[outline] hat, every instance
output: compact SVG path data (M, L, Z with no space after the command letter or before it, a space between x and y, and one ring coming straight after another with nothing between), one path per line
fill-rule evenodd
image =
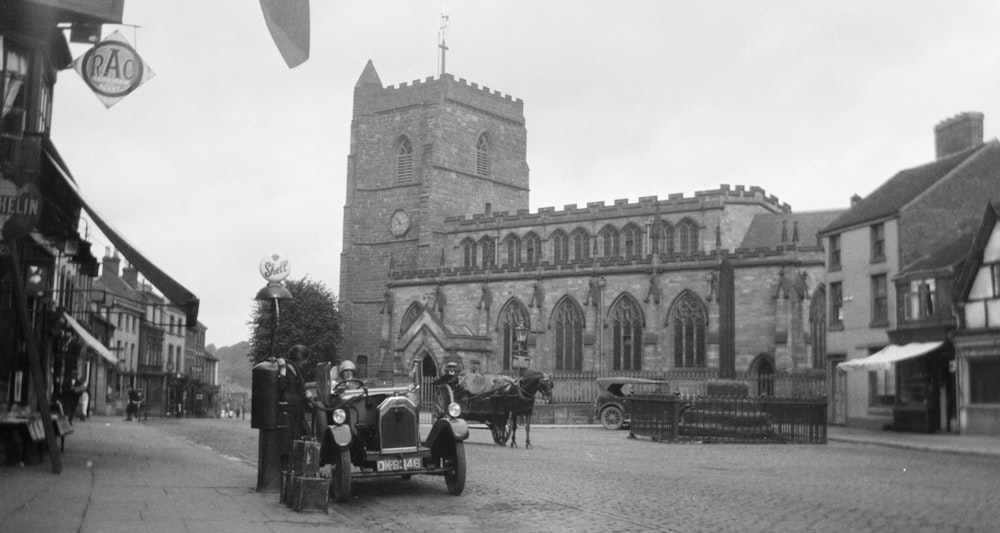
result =
M347 370L351 370L352 372L356 371L355 366L353 362L349 360L345 360L340 364L339 369L339 373L343 373Z

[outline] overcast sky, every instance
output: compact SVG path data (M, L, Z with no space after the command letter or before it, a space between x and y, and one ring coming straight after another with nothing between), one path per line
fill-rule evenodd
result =
M846 208L851 194L866 195L899 170L934 159L933 126L962 111L985 112L986 139L997 137L994 120L1000 120L1000 4L992 1L624 1L390 1L382 2L312 1L311 59L291 70L286 67L266 28L257 0L126 1L123 27L105 26L105 35L119 28L153 70L156 77L107 110L72 69L60 72L55 94L52 138L89 201L138 249L201 299L200 321L207 326L207 342L223 347L247 339L254 295L265 283L257 271L260 257L276 251L292 262L291 278L319 280L337 295L353 86L370 58L386 86L438 75L437 40L443 6L449 9L447 72L524 101L531 183L530 209L626 199L716 189L720 184L759 186L799 212ZM102 257L108 241L91 227L94 255ZM86 46L71 45L74 58L86 52Z

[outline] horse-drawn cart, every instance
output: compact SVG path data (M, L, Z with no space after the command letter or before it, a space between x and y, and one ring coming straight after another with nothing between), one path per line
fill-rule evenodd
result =
M537 394L541 393L547 402L551 401L553 383L551 377L539 372L529 372L522 376L514 377L499 375L467 374L460 376L450 385L453 390L454 401L460 405L463 418L468 421L482 423L490 430L494 442L499 445L506 445L509 439L511 447L516 447L517 418L523 415L525 430L525 448L531 448L530 437L530 421Z

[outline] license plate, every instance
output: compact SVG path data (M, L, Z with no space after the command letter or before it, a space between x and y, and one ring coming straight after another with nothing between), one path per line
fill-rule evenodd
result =
M410 458L385 459L377 461L377 472L386 472L412 470L423 468L422 459L418 457L414 457Z

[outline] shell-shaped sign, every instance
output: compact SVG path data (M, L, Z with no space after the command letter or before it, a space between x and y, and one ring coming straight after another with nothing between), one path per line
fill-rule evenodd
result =
M287 278L290 273L290 262L277 253L272 253L261 258L259 266L260 273L265 280L272 283L277 283Z

